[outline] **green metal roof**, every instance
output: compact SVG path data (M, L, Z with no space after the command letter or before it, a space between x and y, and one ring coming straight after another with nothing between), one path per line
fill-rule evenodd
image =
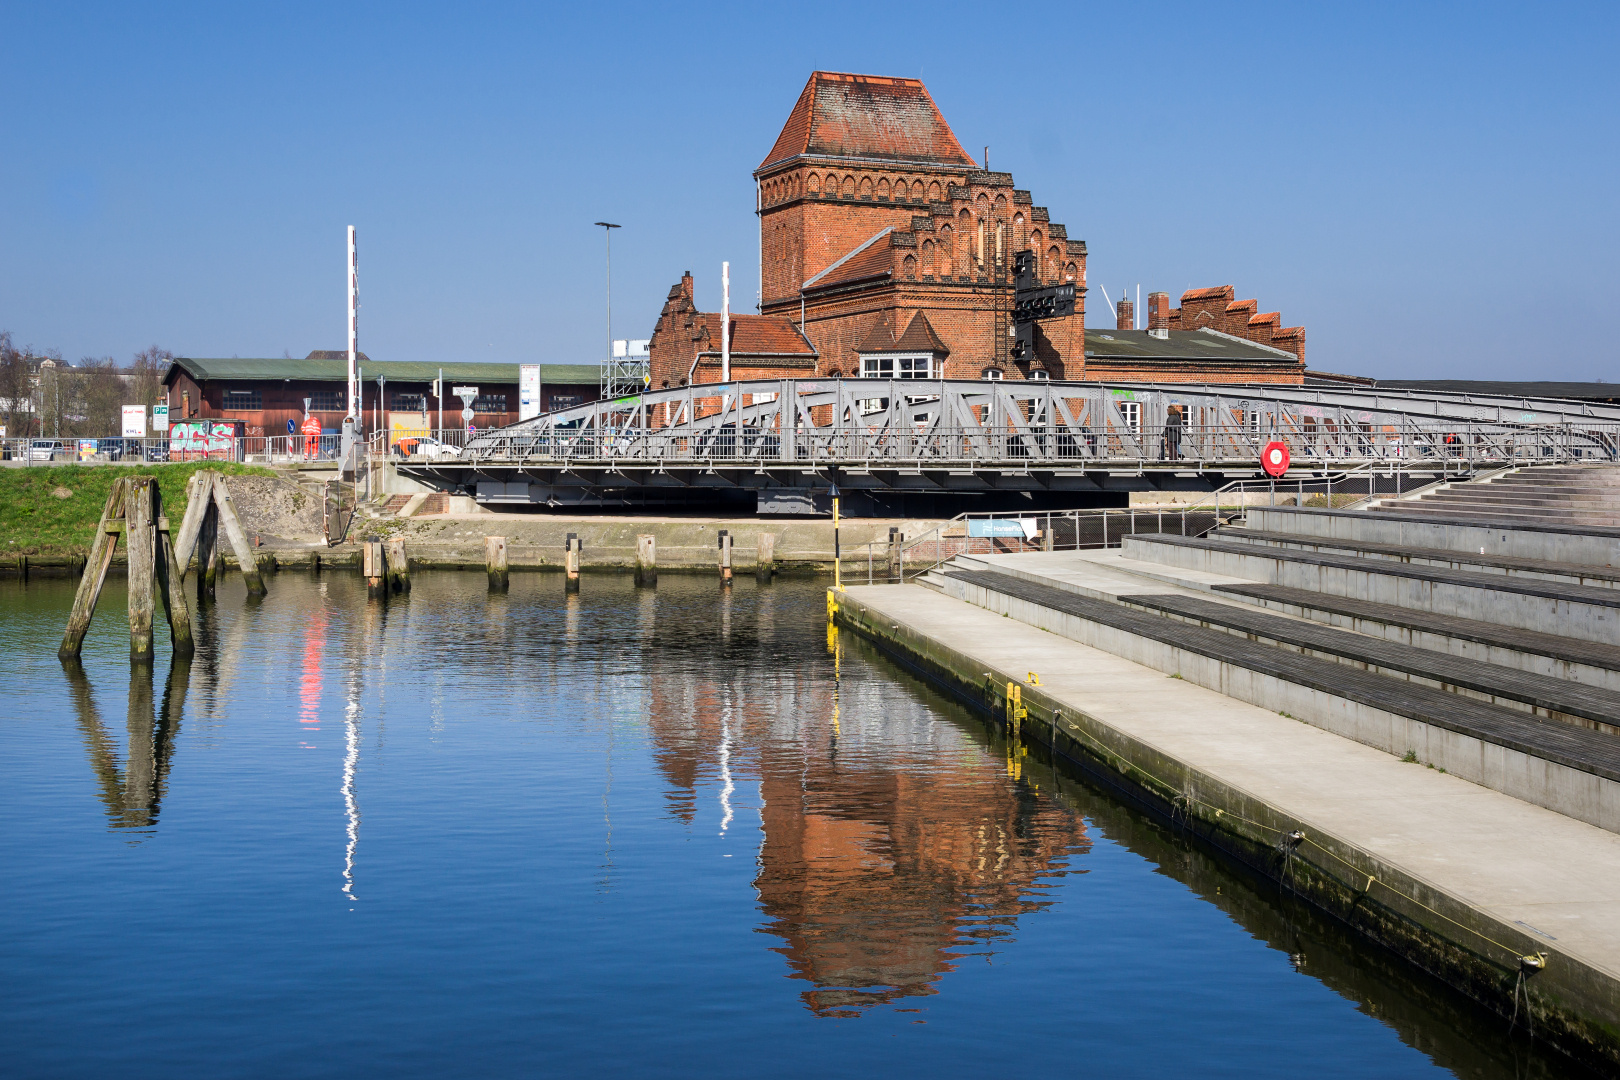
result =
M1298 363L1293 354L1228 335L1200 330L1169 330L1167 338L1153 338L1147 330L1123 330L1088 327L1085 332L1085 349L1087 358L1138 360L1162 359Z
M339 359L229 358L201 358L181 357L174 360L175 367L184 370L196 381L301 380L343 382L346 378L346 361ZM360 363L362 378L372 382L380 375L392 382L430 382L439 377L441 366L446 381L461 384L518 384L520 365L513 363L446 363L368 360ZM601 372L599 364L539 364L542 384L599 384Z

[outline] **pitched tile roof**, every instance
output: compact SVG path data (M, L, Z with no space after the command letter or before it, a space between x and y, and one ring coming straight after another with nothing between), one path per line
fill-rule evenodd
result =
M887 226L821 271L804 282L801 291L884 275L892 272L893 259L888 243L879 243L895 230L891 226Z
M939 354L948 354L949 350L938 336L925 314L919 311L912 319L907 329L896 342L896 349L901 351L928 352Z
M896 351L896 345L888 313L883 311L873 326L854 348L858 354L866 354Z
M346 352L325 351L326 356L342 358L331 359L314 356L301 359L271 358L206 358L176 357L167 379L182 371L197 381L212 380L248 381L259 380L297 380L343 382L347 379ZM442 367L446 383L518 384L519 364L511 363L382 361L368 359L361 362L363 379L374 385L377 375L384 375L389 382L430 382L438 377ZM599 364L540 364L542 384L597 384L601 371Z
M1235 290L1232 285L1198 289L1191 289L1182 294L1181 301L1184 305L1187 301L1194 301L1216 299L1223 299L1229 302L1234 298Z
M730 349L733 357L754 355L765 356L801 356L812 357L817 355L815 348L800 332L792 321L786 318L733 313L731 317L731 332ZM701 351L705 354L718 354L721 347L722 315L718 313L703 313L698 315L708 336L707 344Z
M965 152L920 80L816 71L812 74L772 149L760 166L760 170L801 154L932 163L977 169L977 163Z

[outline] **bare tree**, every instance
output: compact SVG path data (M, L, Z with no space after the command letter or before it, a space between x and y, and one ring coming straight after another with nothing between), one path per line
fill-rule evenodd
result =
M61 373L64 402L63 429L65 434L81 437L115 435L121 432L121 405L130 403L124 380L110 355L99 358L86 357L77 366Z
M32 416L32 388L27 357L13 345L11 334L7 331L0 331L0 409L3 413L6 435L19 438L31 434L29 429Z
M164 400L163 380L174 357L173 353L154 344L146 349L136 353L129 367L129 394L126 404L140 404L150 407Z

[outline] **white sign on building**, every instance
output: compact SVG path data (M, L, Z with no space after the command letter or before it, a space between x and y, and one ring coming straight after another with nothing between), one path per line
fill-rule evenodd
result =
M146 407L141 405L124 405L122 409L122 435L127 438L144 438L147 434L147 416Z
M525 420L538 416L542 410L540 365L520 365L519 396L519 420Z

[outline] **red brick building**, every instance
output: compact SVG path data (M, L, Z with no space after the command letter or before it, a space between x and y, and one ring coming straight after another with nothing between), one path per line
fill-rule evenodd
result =
M1256 301L1235 302L1233 288L1189 291L1174 313L1161 293L1163 316L1143 337L1132 363L1091 365L1092 342L1084 328L1087 249L1006 173L989 171L963 149L920 80L814 72L771 150L755 173L761 229L762 313L732 316L732 377L738 379L824 376L1083 380L1114 377L1128 367L1134 379L1300 382L1303 376L1303 328L1282 328L1277 313L1259 314ZM697 311L689 273L670 292L650 344L652 385L659 389L720 379L720 316ZM1031 253L1037 286L1073 285L1074 313L1037 322L1033 347L1020 356L1014 341L1014 259L1021 252ZM1184 335L1206 329L1260 346L1235 350L1208 334L1182 342ZM1151 361L1156 348L1168 363L1157 373ZM1201 368L1197 362L1205 352L1216 362Z

